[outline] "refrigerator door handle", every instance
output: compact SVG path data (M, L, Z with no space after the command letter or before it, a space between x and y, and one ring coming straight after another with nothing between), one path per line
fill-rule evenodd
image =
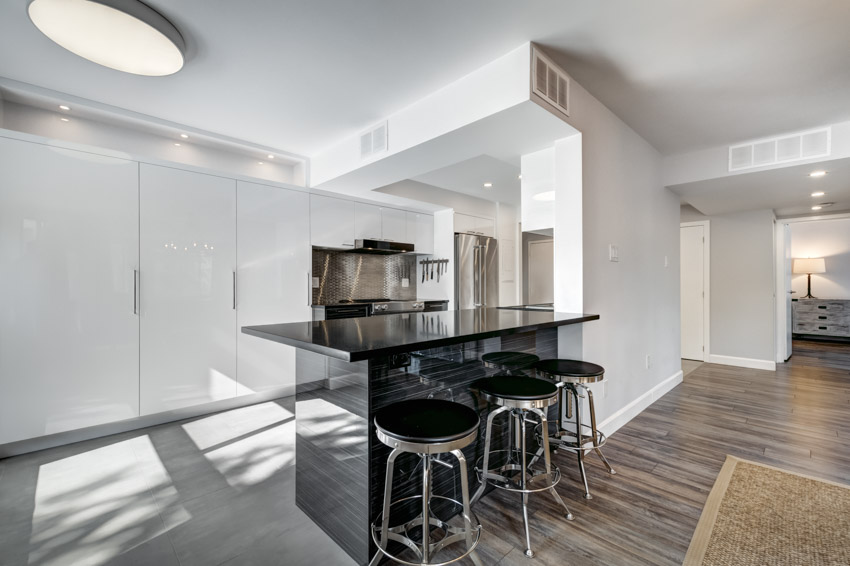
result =
M484 285L484 278L482 262L482 250L486 247L482 245L475 245L474 248L474 294L474 307L483 307Z

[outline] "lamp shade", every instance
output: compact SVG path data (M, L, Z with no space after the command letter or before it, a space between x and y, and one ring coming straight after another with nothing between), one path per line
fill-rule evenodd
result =
M825 273L825 258L800 258L798 259L794 259L792 269L793 273L798 274L806 274Z

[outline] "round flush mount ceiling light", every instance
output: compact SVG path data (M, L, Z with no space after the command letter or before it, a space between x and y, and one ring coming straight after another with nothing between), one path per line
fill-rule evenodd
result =
M144 76L166 76L179 71L184 63L185 42L177 29L159 13L138 0L33 0L28 7L29 16L36 27L50 39L71 52L98 64L121 71Z
M827 173L827 171L821 170L817 170L810 173L809 172L809 177L815 177L813 178L821 177L825 176Z

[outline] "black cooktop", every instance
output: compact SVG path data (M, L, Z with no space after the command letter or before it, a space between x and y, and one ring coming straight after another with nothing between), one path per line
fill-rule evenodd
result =
M339 304L343 304L364 303L389 302L393 299L383 298L375 298L373 299L343 299L337 302Z

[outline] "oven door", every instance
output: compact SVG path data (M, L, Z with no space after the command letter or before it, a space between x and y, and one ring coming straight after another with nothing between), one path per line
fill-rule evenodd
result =
M348 318L363 317L370 316L371 307L367 304L363 304L361 305L350 305L328 306L324 310L324 320L328 320Z

